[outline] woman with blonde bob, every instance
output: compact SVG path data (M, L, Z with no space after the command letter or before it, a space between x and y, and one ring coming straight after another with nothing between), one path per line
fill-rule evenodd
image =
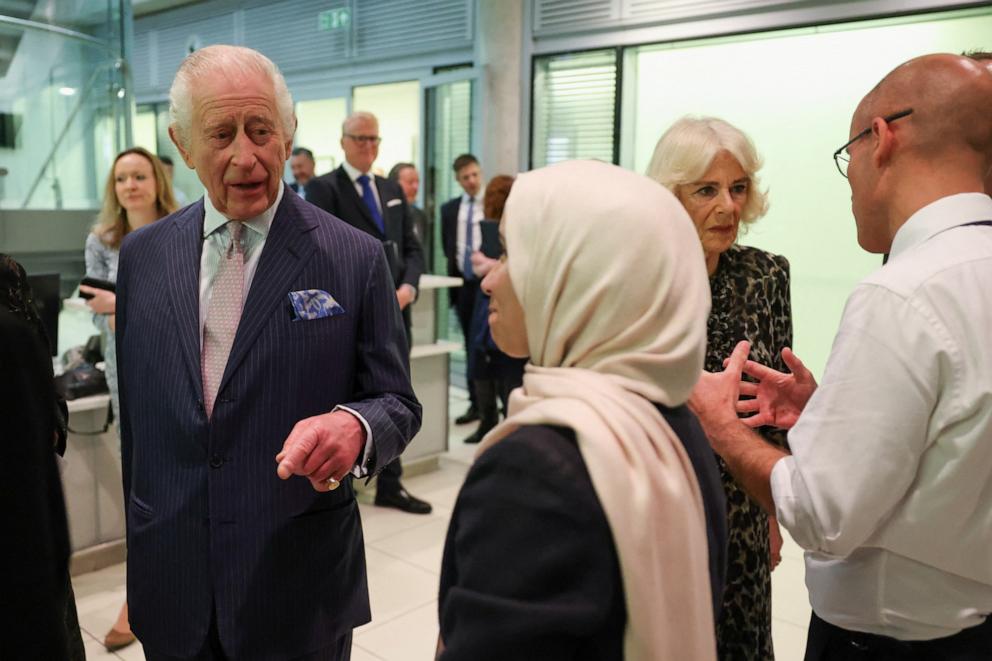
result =
M95 226L87 238L85 249L86 273L89 277L112 282L116 281L119 251L122 240L127 234L163 217L176 210L178 206L173 195L171 182L158 158L140 146L118 153L107 179L103 205ZM115 326L116 297L114 293L103 289L81 286L79 292L93 296L87 302L94 314L94 322L103 336L106 372L115 419L120 420L114 332ZM124 647L134 642L135 638L128 625L127 606L125 602L116 622L105 637L104 646L111 651Z
M722 372L723 362L740 340L750 340L752 347L751 359L788 372L780 353L793 344L788 261L783 257L737 243L739 233L766 213L768 207L767 194L761 190L757 173L763 164L752 142L743 132L721 119L684 117L673 124L657 143L647 174L676 195L691 217L703 249L713 305L707 323L706 371ZM718 458L726 496L729 535L727 584L716 632L720 658L729 661L773 660L771 631L771 570L780 560L781 537L777 525L745 492ZM780 446L785 444L784 433L766 428L761 430L766 439Z
M713 454L686 401L702 370L709 299L701 252L690 221L674 196L644 177L601 162L572 161L520 175L510 193L500 225L506 254L484 279L482 289L491 297L489 320L494 341L507 355L529 358L522 385L510 395L508 417L484 438L455 505L444 550L439 601L441 638L438 657L444 661L529 660L657 661L662 659L715 660L714 614L723 581L725 526L722 491Z

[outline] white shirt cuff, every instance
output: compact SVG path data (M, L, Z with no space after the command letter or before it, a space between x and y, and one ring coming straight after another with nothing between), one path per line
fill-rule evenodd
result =
M355 478L362 478L367 476L369 472L368 465L373 449L373 435L371 427L365 418L355 410L345 406L338 405L331 412L341 410L346 411L353 415L359 420L366 432L366 440L363 454L358 463L352 468L351 473Z
M811 504L800 474L797 469L794 456L789 455L777 461L772 470L770 483L778 521L787 529L794 540L799 546L808 551L820 551L822 544L812 513Z

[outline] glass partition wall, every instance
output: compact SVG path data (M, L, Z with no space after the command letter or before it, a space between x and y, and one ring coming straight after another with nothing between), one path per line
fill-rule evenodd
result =
M105 175L115 154L128 143L130 126L128 75L123 43L124 27L128 10L125 1L32 2L6 3L0 10L0 162L7 174L0 178L0 209L96 209L100 203Z

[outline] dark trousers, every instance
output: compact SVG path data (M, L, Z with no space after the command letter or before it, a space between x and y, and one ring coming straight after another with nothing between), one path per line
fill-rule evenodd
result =
M402 476L403 472L401 461L399 456L389 463L378 473L376 487L378 493L386 493L395 494L402 488L400 480Z
M216 613L214 613L206 640L203 649L196 655L192 657L176 657L160 654L146 646L143 651L146 661L239 661L226 655L220 641L216 621ZM346 635L341 637L331 646L300 657L292 657L292 661L350 661L352 644L352 633L350 632Z
M813 612L809 628L805 661L987 661L992 658L992 618L987 618L983 624L967 629L948 637L922 641L902 641L884 636L846 630L824 621Z
M480 290L480 280L465 280L462 286L457 289L457 296L454 307L463 335L467 360L471 353L471 323L478 294ZM478 409L477 396L473 380L466 375L467 386L472 407Z

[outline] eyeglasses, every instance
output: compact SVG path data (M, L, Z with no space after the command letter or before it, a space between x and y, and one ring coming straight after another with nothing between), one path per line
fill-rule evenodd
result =
M365 145L369 144L373 145L377 145L381 143L381 137L377 136L363 135L345 134L346 137L358 143Z
M849 153L844 152L850 145L871 133L873 127L869 127L860 132L833 153L833 158L838 170L843 177L848 178L847 171L850 158ZM913 109L911 108L887 116L882 118L883 122L890 123L901 118L907 117L913 113Z

